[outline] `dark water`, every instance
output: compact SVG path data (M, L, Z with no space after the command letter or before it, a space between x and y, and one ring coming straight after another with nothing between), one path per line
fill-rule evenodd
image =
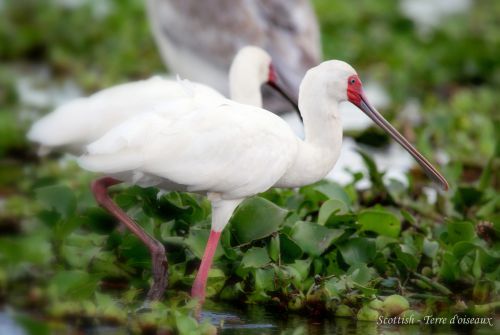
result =
M358 322L352 319L338 318L331 318L313 319L306 316L276 312L272 312L259 306L250 306L243 308L231 305L207 304L206 309L202 316L211 320L212 324L218 326L222 320L221 335L245 334L291 334L295 335L306 334L310 335L351 334L361 335L382 334L398 334L402 335L411 334L445 334L450 335L467 334L496 335L500 334L500 318L497 318L493 327L487 326L465 327L464 326L453 328L449 326L411 325L400 326L384 325L378 325L374 322Z
M390 326L378 325L374 322L357 322L351 319L335 318L312 319L301 315L289 315L285 313L272 312L260 306L250 306L239 308L239 306L215 304L208 302L202 316L203 320L208 320L220 329L218 334L224 335L283 334L291 335L354 334L358 335L385 334L403 335L424 334L441 334L451 335L468 334L487 335L500 334L500 318L496 318L494 326L477 326L473 327L459 326L458 327L421 325ZM27 329L16 321L12 312L0 311L0 335L25 335L38 334L36 325L32 325ZM93 327L95 328L79 329L78 334L99 335L114 335L131 334L127 329L119 327ZM74 329L58 329L54 334L63 334L74 333Z

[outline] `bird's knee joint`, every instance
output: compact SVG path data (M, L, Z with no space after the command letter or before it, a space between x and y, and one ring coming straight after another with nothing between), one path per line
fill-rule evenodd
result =
M164 245L159 242L158 242L156 243L155 243L151 250L152 254L156 257L165 257L166 254Z

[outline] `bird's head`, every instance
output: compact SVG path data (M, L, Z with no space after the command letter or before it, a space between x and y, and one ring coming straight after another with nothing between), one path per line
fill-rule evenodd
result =
M446 180L418 150L413 146L371 105L364 92L363 85L354 68L345 62L336 60L332 60L323 63L318 66L319 67L323 82L326 85L325 90L329 98L336 102L348 101L353 104L369 117L380 127L409 152L421 166L427 175L444 189L447 190L449 186Z
M246 46L240 49L233 60L232 68L237 69L238 72L243 73L247 72L252 78L256 78L261 86L269 81L274 81L277 79L277 75L273 67L271 56L264 50L255 46Z
M259 86L266 84L275 90L284 98L298 111L297 100L291 97L297 94L290 93L282 79L283 77L281 73L279 73L278 66L274 65L270 54L261 48L254 46L246 46L239 50L234 59L230 71L230 78L232 77L234 81L238 81L237 77L244 74L246 81L249 81L257 79Z

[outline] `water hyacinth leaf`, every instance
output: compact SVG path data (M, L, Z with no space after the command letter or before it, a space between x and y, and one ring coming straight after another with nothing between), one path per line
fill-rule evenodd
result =
M298 259L303 255L303 251L298 244L294 241L286 234L280 232L279 236L280 242L280 247L281 257L282 261L286 263L290 263Z
M70 270L66 271L62 271L55 274L50 283L49 291L56 293L56 297L62 297L76 300L87 299L93 296L100 278L96 275L89 274L88 272L80 270Z
M352 266L357 265L361 263L368 263L372 260L375 255L376 251L375 244L373 240L366 238L352 238L338 245L338 247L344 260L347 264Z
M346 192L341 185L330 181L322 181L312 187L319 192L326 196L330 199L336 199L340 201L346 205L346 206L350 206L351 200L349 196Z
M496 250L489 249L479 242L471 242L464 241L456 243L453 247L452 250L453 255L457 261L462 260L466 255L473 256L479 261L482 271L488 273L493 272L498 270L498 265L500 261L500 251Z
M236 260L238 257L238 253L236 248L231 247L231 235L230 231L225 229L223 231L221 235L220 241L220 245L224 253L225 257L226 257L231 260Z
M252 241L266 237L277 231L278 227L283 223L288 212L269 201L260 197L253 197L243 202L235 212L230 222L230 229L234 237L236 246L248 243Z
M416 220L415 219L409 212L405 210L401 210L401 215L402 213L403 218L411 224L416 224Z
M268 247L269 255L274 262L278 262L280 257L280 239L278 234L276 234L271 237Z
M262 247L253 247L247 250L242 259L242 265L246 268L258 268L263 266L267 264L271 261L267 252L266 248Z
M473 243L466 241L461 241L463 242L459 242L454 245L452 251L454 256L458 259L460 259L477 248L477 246Z
M35 191L37 200L41 202L47 209L55 211L60 214L65 218L70 217L74 212L76 208L76 198L72 190L68 187L64 185L52 185L39 188Z
M439 273L440 278L444 280L445 281L451 281L449 282L456 280L458 276L458 263L457 259L452 253L447 251L443 255L443 260Z
M394 248L394 251L398 260L404 265L407 269L414 270L416 269L418 265L418 261L414 254L415 253L410 253L406 252L402 246L397 246L399 247Z
M311 259L309 257L308 259L302 260L297 260L293 263L288 265L291 267L292 267L297 270L298 273L300 274L301 278L307 278L309 273L311 263Z
M275 288L274 282L275 276L275 271L272 267L267 269L256 269L255 272L255 286L256 290L269 291L273 291Z
M372 279L373 275L373 274L365 263L360 263L351 267L350 267L347 273L351 278L354 282L360 285L365 285Z
M343 215L347 213L348 209L347 205L342 201L337 199L331 199L327 201L326 201L320 208L318 216L318 224L323 225L325 224L330 217L330 216L335 215Z
M85 220L80 217L72 217L68 219L63 221L60 221L55 225L54 230L54 234L57 238L61 239L64 238L85 222Z
M457 211L461 212L465 212L469 208L475 205L482 203L484 193L474 187L469 186L465 187L459 187L453 197L453 202Z
M476 236L473 224L471 222L463 221L452 222L448 223L447 228L447 239L448 243L453 244L463 241L470 241Z
M177 328L179 332L179 334L197 334L198 332L198 324L195 319L187 315L181 314L180 312L176 312L175 315L175 320Z
M206 247L210 232L207 230L195 229L191 229L188 237L184 241L186 245L193 253L198 259L201 259L204 253ZM214 260L218 259L224 252L221 247L220 242L217 247L216 251L214 255Z
M358 221L361 227L361 230L374 232L380 235L391 237L398 237L401 229L401 223L397 216L392 213L381 208L375 209L370 209L362 211L358 216Z
M201 221L206 218L206 211L195 198L194 196L188 193L170 192L158 197L159 192L153 196L155 197L148 198L147 206L150 212L164 220L183 220L187 222L196 222Z
M13 265L24 262L39 265L47 265L53 258L53 254L51 244L46 237L37 235L25 236L14 239L7 237L0 237L0 265L10 264Z
M476 250L472 269L472 273L475 278L478 279L482 276L482 271L480 261L480 251L478 250Z
M206 294L207 297L211 297L217 294L223 288L226 277L223 271L219 269L215 268L212 267L209 272L208 275Z
M296 224L292 232L292 238L300 247L303 251L313 256L319 256L331 245L334 240L342 235L343 231L339 229L330 229L311 222L307 222L303 221Z
M381 250L390 245L399 243L398 242L398 239L381 235L380 235L376 237L375 241L377 250Z
M285 265L275 269L275 270L280 278L284 283L288 283L289 282L293 284L296 288L302 288L302 284L304 277L302 277L300 273L297 270L297 269L289 265Z

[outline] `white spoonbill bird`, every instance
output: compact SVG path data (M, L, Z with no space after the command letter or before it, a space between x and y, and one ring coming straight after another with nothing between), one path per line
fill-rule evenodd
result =
M202 108L174 118L163 118L160 111L141 114L112 129L101 138L87 147L88 152L78 160L82 168L142 186L156 186L162 189L195 192L207 195L212 205L212 217L211 230L205 252L192 289L192 296L204 302L207 276L220 235L236 207L246 198L265 191L273 187L297 187L313 183L323 178L333 167L339 155L342 141L342 129L338 109L340 102L347 100L357 106L407 150L418 162L429 176L447 190L448 185L444 177L398 132L372 107L365 97L360 79L353 68L345 62L334 60L323 63L307 72L300 86L299 105L305 128L305 140L296 137L286 122L274 114L259 108L236 103L228 100L215 107ZM97 192L99 203L117 217L148 246L152 253L154 281L150 297L159 299L162 295L165 283L166 260L161 243L148 235L114 203L105 192Z
M172 105L171 113L176 114L203 107L219 104L225 97L209 86L197 83L178 80L168 80L157 76L149 79L119 85L99 91L89 97L76 99L59 107L53 112L45 116L33 124L27 136L31 140L40 144L43 150L62 148L71 152L81 154L84 150L85 146L99 138L112 128L134 115L162 104L164 118L168 113L167 104ZM281 94L285 99L294 104L292 100L285 94L278 83L278 76L272 64L271 57L266 51L254 46L246 46L239 51L234 58L229 74L230 90L231 99L239 102L262 107L261 86L266 83Z
M228 72L233 57L242 46L253 45L263 48L270 54L278 71L282 75L289 92L296 94L301 80L307 70L320 62L321 51L319 27L316 16L309 0L148 0L147 5L149 20L154 37L164 61L172 72L215 88L224 94L228 93ZM264 86L265 104L266 108L274 112L288 112L290 106L284 105L273 92L266 91Z

